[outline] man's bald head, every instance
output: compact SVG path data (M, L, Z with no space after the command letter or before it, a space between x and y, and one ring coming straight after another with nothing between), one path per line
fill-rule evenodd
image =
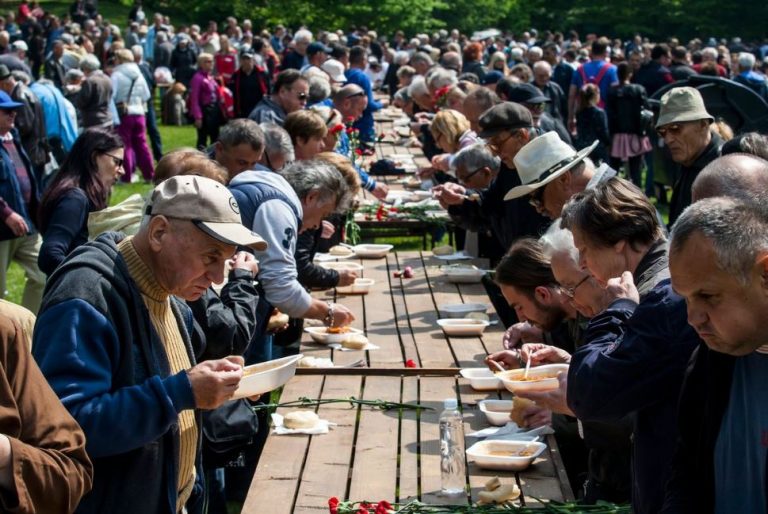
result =
M768 195L768 161L750 154L742 153L735 153L720 157L711 162L699 173L692 186L692 197L695 202L709 197L725 196L750 201L760 200Z

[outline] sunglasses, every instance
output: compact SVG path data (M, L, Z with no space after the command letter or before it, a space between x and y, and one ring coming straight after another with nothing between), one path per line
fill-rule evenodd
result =
M307 94L302 92L297 94L297 98L302 101L307 99L308 97L308 95Z
M117 168L123 168L124 164L124 159L115 156L108 153L104 153L104 154L112 159L114 163Z
M577 288L587 281L590 277L590 275L585 275L577 284L570 288L560 287L561 291L567 296L572 299L574 298Z

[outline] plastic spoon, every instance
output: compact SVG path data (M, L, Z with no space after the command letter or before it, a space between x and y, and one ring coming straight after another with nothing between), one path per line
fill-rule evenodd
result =
M524 376L524 380L527 380L531 363L531 360L530 357L527 361Z

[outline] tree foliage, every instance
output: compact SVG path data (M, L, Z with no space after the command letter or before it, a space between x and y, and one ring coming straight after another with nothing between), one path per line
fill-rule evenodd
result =
M148 8L183 13L183 17L203 24L209 19L221 20L230 15L251 19L256 27L271 27L279 23L292 27L307 26L313 29L347 29L353 25L364 25L384 35L400 29L410 35L442 28L456 28L469 32L493 27L518 32L532 28L558 30L575 29L582 33L590 32L626 38L638 32L653 38L665 38L672 35L682 38L737 35L749 39L766 37L765 21L768 17L768 3L764 0L743 0L727 3L715 0L560 0L227 0L147 0Z

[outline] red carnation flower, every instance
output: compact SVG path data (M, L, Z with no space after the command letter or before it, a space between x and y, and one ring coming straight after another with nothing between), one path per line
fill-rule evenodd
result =
M410 368L417 368L417 366L415 362L411 359L408 359L405 364L405 367Z

